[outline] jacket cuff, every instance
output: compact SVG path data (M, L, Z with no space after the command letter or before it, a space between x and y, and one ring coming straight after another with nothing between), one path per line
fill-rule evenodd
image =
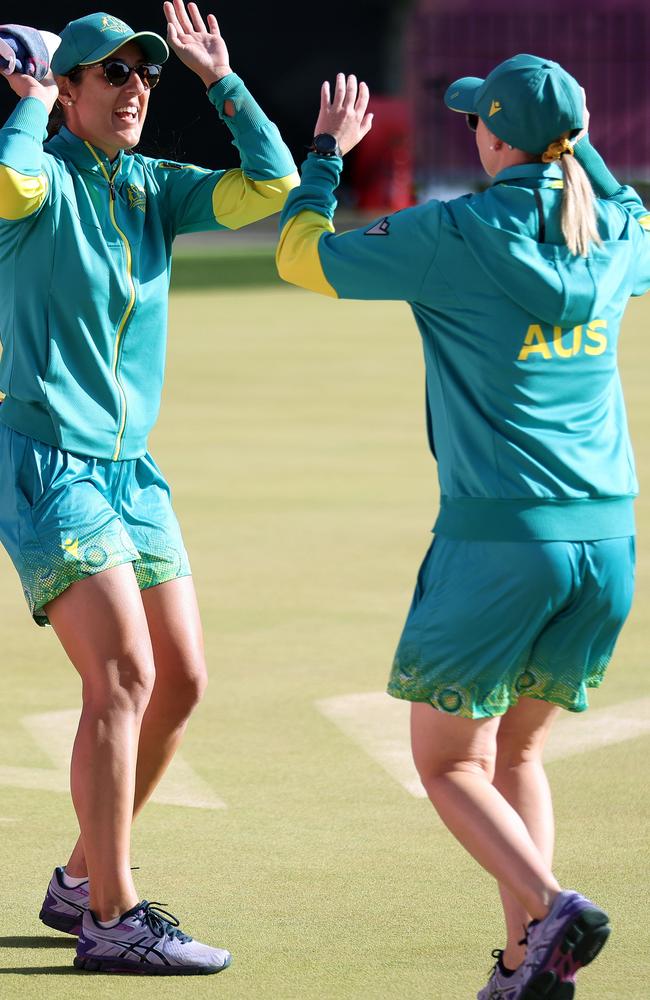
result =
M259 130L269 123L269 119L249 92L243 82L235 73L231 73L215 83L208 89L208 98L217 110L221 118L234 134L240 134L250 130ZM224 105L226 100L231 100L235 108L235 115L231 117L225 114Z
M281 216L280 225L281 230L290 218L304 211L312 211L332 221L337 205L335 191L338 186L343 166L343 160L339 157L324 157L311 153L302 165L301 182L299 186L293 189L290 193Z
M309 192L314 210L319 211L332 219L336 206L334 192L338 187L343 169L343 159L338 156L324 157L311 152L302 165L301 180L301 186L305 192Z
M46 137L49 117L46 107L38 98L28 97L20 100L7 120L3 128L22 132L30 136L41 144Z
M0 132L0 163L28 176L39 175L43 167L43 143L46 137L48 113L44 104L38 98L26 98L19 102Z
M574 155L587 174L595 192L600 197L608 198L621 191L621 185L609 170L601 156L591 144L588 133L574 145Z

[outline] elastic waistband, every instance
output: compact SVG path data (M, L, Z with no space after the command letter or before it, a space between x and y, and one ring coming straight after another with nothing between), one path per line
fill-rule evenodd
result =
M634 496L570 500L501 500L470 498L453 498L442 496L440 511L433 531L443 537L468 540L508 540L512 541L541 540L591 541L607 538L627 537L635 534Z

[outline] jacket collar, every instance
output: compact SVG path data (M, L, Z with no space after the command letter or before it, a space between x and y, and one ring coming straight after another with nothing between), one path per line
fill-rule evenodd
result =
M80 171L87 172L109 179L119 180L121 174L128 172L127 164L131 157L125 157L124 151L120 150L116 159L111 162L105 153L88 142L80 138L70 131L66 126L62 126L60 130L47 144L47 151L65 160L73 163Z
M563 172L559 163L526 163L506 168L493 177L493 184L517 182L521 187L534 187L543 186L545 181L555 181L563 179Z

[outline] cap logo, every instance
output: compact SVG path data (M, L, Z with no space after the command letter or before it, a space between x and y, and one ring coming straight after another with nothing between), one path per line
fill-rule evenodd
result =
M113 31L122 34L129 34L130 30L124 22L112 16L108 15L102 18L102 31Z
M502 110L501 102L497 100L492 100L491 105L488 117L490 117Z

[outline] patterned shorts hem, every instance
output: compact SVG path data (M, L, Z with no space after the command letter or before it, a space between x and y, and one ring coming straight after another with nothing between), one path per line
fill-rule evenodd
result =
M73 584L117 566L135 562L138 556L126 551L121 554L112 553L109 564L96 567L83 569L79 568L78 572L71 573L66 579L62 579L47 589L44 596L41 596L37 605L33 604L26 595L27 602L33 619L38 626L45 627L51 624L45 611L45 606L60 596Z
M586 699L580 703L570 702L552 692L540 692L536 693L522 692L515 694L506 702L487 707L483 706L479 708L465 704L458 708L453 710L444 707L434 695L429 695L422 691L410 691L398 685L390 684L387 688L387 693L394 698L411 702L429 704L435 709L448 715L475 720L502 717L523 698L530 698L550 704L573 713L582 713L588 709L589 705ZM587 685L592 688L599 687L601 682L594 682Z
M505 714L512 705L507 705L502 708L496 708L490 712L483 710L479 712L474 711L464 706L459 709L454 711L450 711L443 708L437 703L435 696L429 696L421 692L416 693L405 690L397 686L390 685L386 690L389 695L399 700L409 701L413 703L422 703L431 705L431 707L448 715L453 715L457 717L477 720L480 719L501 716Z
M179 571L166 573L161 573L158 577L142 582L138 581L138 586L141 591L147 590L173 580L193 576L192 572L190 568L185 568ZM136 579L138 574L136 573Z

